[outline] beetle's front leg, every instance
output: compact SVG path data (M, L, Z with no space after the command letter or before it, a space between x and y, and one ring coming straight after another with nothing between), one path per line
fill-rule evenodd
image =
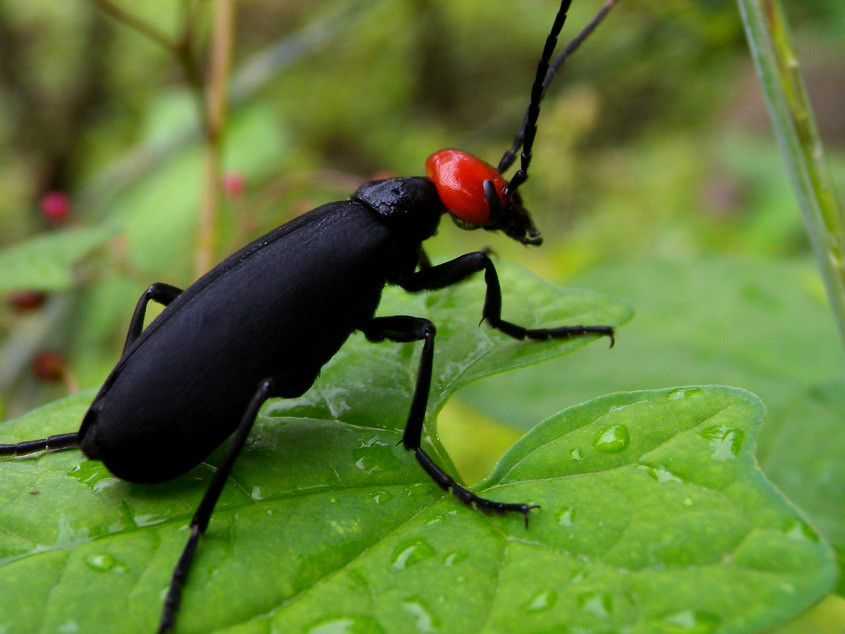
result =
M432 459L421 447L421 438L432 375L435 327L429 320L410 316L391 316L372 318L361 330L370 341L378 342L386 339L397 342L423 341L417 378L408 419L403 433L402 444L407 449L413 451L417 460L423 468L442 489L451 491L464 504L475 506L481 510L503 513L514 511L522 513L526 518L531 509L540 507L536 505L500 502L480 497L459 484L447 473L435 463Z
M531 329L514 324L501 318L502 303L500 282L494 265L487 252L479 251L464 255L445 263L427 269L419 270L400 280L399 284L402 288L411 292L441 289L461 281L474 273L484 271L486 288L486 293L483 311L483 319L487 320L490 326L516 339L546 340L552 338L566 338L588 334L596 334L610 337L611 348L614 343L614 329L610 326L598 326L576 325L553 328Z

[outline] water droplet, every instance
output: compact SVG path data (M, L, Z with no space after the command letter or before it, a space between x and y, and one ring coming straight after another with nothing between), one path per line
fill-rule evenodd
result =
M716 460L726 460L735 458L740 453L744 438L744 433L741 429L732 428L722 425L715 425L706 428L700 432L701 437L709 441L711 450L711 457Z
M532 597L525 606L529 612L536 612L545 610L551 607L556 603L558 596L556 592L552 591L541 591Z
M631 405L616 405L618 406L613 406L609 408L608 412L611 413L615 413L626 409Z
M374 436L366 440L362 441L359 447L363 449L368 448L375 446L385 447L389 445L389 443L380 439L378 436Z
M412 598L402 602L402 609L415 619L414 626L418 632L427 634L435 631L436 627L432 616L430 612L420 600L416 598Z
M461 562L468 558L468 554L464 551L454 551L446 556L444 560L444 565L448 567Z
M391 500L393 496L391 494L384 491L378 491L370 494L370 498L378 505L386 503Z
M401 545L395 550L392 561L394 568L401 569L405 569L434 556L436 552L432 546L423 540L417 539Z
M596 436L592 446L597 450L606 453L618 452L627 447L629 443L629 434L627 426L623 425L612 425L599 432Z
M601 618L608 618L613 609L613 598L609 593L597 591L591 591L577 595L577 604L579 609L592 614Z
M427 521L426 524L427 526L431 526L439 524L443 522L445 518L439 515Z
M133 519L137 527L141 528L156 525L162 523L169 519L166 515L144 514L139 515L134 515Z
M665 468L664 466L660 465L654 466L641 464L637 467L646 471L646 473L656 481L661 484L668 483L683 483L683 480L679 477Z
M113 476L100 461L88 460L74 467L67 475L74 477L97 493L120 483L121 481Z
M717 628L720 622L720 618L712 614L706 612L695 610L685 610L665 615L660 618L658 623L661 627L660 631L669 634L708 634Z
M573 521L575 514L574 508L570 507L564 507L558 515L557 517L559 525L569 527L573 526Z
M580 448L572 448L569 453L570 459L576 462L581 462L583 459L583 453Z
M363 456L354 462L355 467L367 474L371 474L382 469L377 465L368 464L368 460L369 456Z
M578 584L582 583L587 579L588 575L585 568L582 568L574 573L569 580L571 584Z
M66 622L58 626L57 632L60 634L75 634L80 631L79 624L74 621L66 621Z
M819 535L817 533L809 524L802 520L794 519L789 519L785 530L787 538L798 541L808 541L816 543L820 541Z
M263 499L262 491L260 487L256 486L252 488L251 494L251 498L254 500L259 501Z
M666 395L669 400L678 400L690 397L696 395L702 391L701 388L678 388L671 391Z
M306 630L306 634L384 634L384 630L379 623L372 619L366 617L348 616L346 617L333 617L319 621L311 626Z
M115 569L122 572L125 571L125 567L121 564L111 555L104 553L98 553L90 556L85 559L86 565L91 569L97 572L106 572L110 570Z

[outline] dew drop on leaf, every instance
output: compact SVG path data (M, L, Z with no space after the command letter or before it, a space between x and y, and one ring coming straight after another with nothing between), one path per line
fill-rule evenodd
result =
M678 400L691 397L696 395L701 392L701 388L679 388L672 390L666 395L669 400Z
M620 451L627 447L629 443L629 434L627 426L623 425L612 425L604 429L597 434L592 446L597 450L606 453L611 453Z
M575 510L571 507L564 507L560 512L557 517L559 525L569 527L573 526L573 521L575 514Z
M610 616L613 608L613 598L609 593L597 591L590 591L578 595L577 600L578 609L602 618L606 618Z
M433 633L438 629L430 612L418 598L414 597L406 600L402 602L402 609L414 619L414 626L417 632L425 634Z
M660 631L669 634L708 634L716 629L720 622L719 617L706 612L695 610L684 610L663 616L658 622L660 626Z
M454 551L446 556L444 560L444 566L449 567L457 563L460 563L468 558L468 554L464 551Z
M802 520L790 519L785 530L787 537L796 541L806 541L816 543L820 541L819 535L816 532L811 526Z
M85 559L86 565L91 569L97 572L106 572L114 568L118 561L111 555L104 553L98 553L90 556Z
M551 607L556 603L558 596L556 592L552 591L541 591L533 596L528 602L525 607L530 612L537 612L549 609Z
M67 475L75 478L96 492L104 490L119 483L119 479L114 477L106 468L102 462L93 460L86 460L73 468Z
M735 458L740 452L744 438L744 432L739 429L727 427L723 425L714 425L706 428L700 432L701 437L709 441L711 449L711 457L716 460L727 460Z
M370 494L370 498L378 505L384 504L390 501L393 497L391 494L384 491L378 491Z
M375 621L369 618L354 616L349 616L345 617L332 617L328 619L324 619L312 625L306 630L306 634L384 634L384 629Z
M405 569L434 556L436 552L432 546L422 539L417 539L400 545L394 552L392 563L395 569Z

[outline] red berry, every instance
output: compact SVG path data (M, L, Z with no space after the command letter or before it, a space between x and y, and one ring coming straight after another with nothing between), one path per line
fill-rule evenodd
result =
M9 298L9 303L14 310L22 312L38 308L45 302L46 294L39 291L26 290L28 291L20 291L13 294Z
M33 370L36 377L39 381L46 382L57 382L62 380L66 371L66 364L64 358L59 352L53 351L43 351L37 355L33 361Z
M246 181L243 175L238 172L228 172L222 176L222 187L225 194L232 199L240 197L246 191Z
M40 201L40 206L42 213L46 220L52 224L62 224L67 221L70 215L71 203L70 197L66 193L58 191L52 191L44 194Z

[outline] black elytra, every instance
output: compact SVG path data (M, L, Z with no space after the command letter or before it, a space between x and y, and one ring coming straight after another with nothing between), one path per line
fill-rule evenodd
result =
M190 524L190 533L166 593L158 634L171 632L196 548L262 404L270 397L299 397L309 389L322 369L354 331L361 331L370 341L422 342L417 378L402 442L436 483L465 503L484 511L529 513L536 505L500 502L476 496L438 466L420 445L431 380L436 328L429 320L411 316L374 317L384 287L390 283L412 293L442 289L483 271L487 291L481 315L488 325L516 339L542 340L592 334L613 337L613 327L576 325L531 330L502 319L502 296L496 269L486 251L472 252L435 266L429 264L422 244L435 233L445 209L435 182L423 176L372 181L361 186L348 200L326 204L285 224L243 247L185 289L154 282L141 296L132 315L122 355L85 414L79 431L0 447L0 455L12 456L79 447L88 458L101 460L116 477L141 483L171 480L198 465L231 436L229 444ZM528 111L515 145L502 160L512 162L521 137L526 139L518 178L510 187L510 196L527 177L540 103L549 80L549 61L571 0L563 0L543 51ZM485 181L476 194L489 205L494 223L483 228L498 229L527 244L539 244L538 233L523 208L516 217L508 217L490 181ZM149 300L166 307L144 330L144 316ZM551 64L551 74L562 61L568 50Z

